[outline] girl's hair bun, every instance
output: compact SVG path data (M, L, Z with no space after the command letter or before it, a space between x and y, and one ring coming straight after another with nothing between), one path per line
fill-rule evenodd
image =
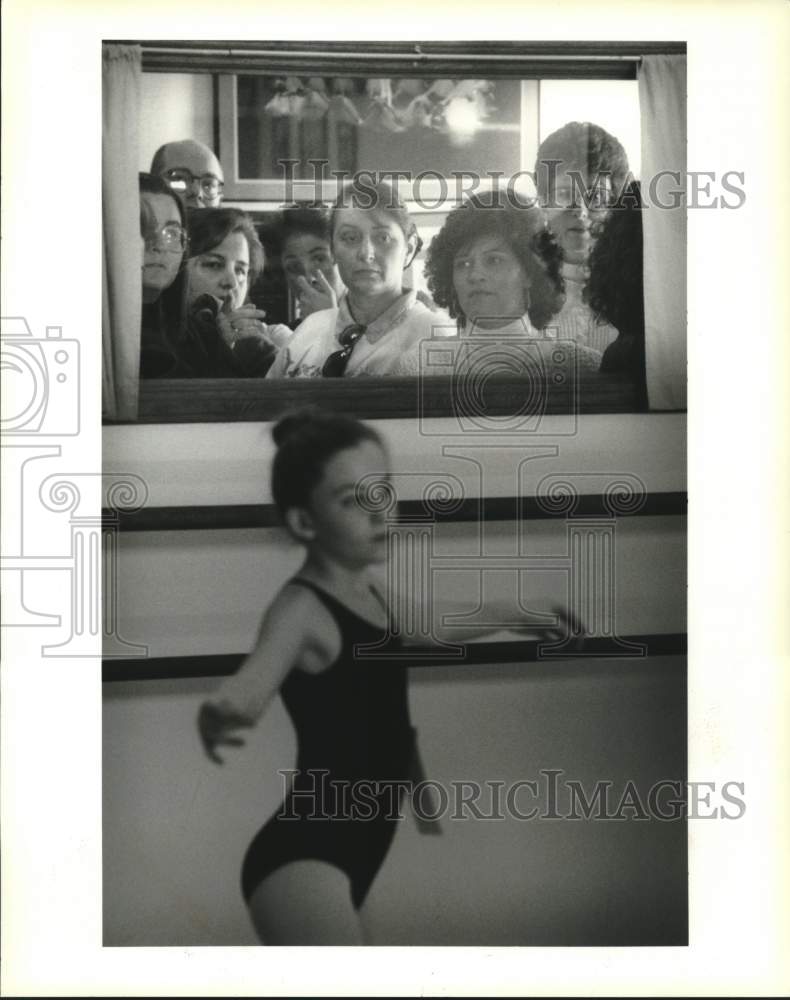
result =
M353 417L325 411L317 407L308 407L283 416L271 431L277 449L272 468L272 493L276 505L283 514L289 507L308 505L313 490L322 478L327 462L339 451L370 441L382 446L381 438L372 427Z
M326 415L316 408L307 407L286 415L272 428L272 436L275 444L279 448L293 437L299 435L304 431L324 421Z

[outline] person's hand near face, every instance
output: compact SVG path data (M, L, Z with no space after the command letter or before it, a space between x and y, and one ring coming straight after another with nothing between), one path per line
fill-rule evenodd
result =
M250 261L247 240L242 232L231 232L216 246L189 261L187 312L191 312L202 296L211 295L217 304L216 327L225 344L232 350L238 364L243 368L256 367L263 368L266 362L270 363L280 345L278 331L287 332L285 327L269 327L264 322L266 313L251 303L244 304L248 291Z
M223 312L229 313L241 307L247 295L250 261L249 248L243 232L231 232L217 245L189 261L189 287L187 307L201 294L210 294L222 301Z
M188 312L201 295L209 294L218 300L219 308L217 323L224 340L231 348L239 340L249 337L266 338L265 312L250 304L244 305L248 293L249 267L249 249L244 233L232 231L222 242L212 249L189 261L187 308Z
M343 287L338 279L337 284L330 283L322 272L318 271L309 277L298 276L293 285L298 302L300 319L318 311L337 308L339 296L338 286Z
M285 239L282 255L283 267L290 290L297 300L301 319L319 310L336 307L343 288L329 243L319 237L309 233L294 233Z
M317 218L321 238L329 238L333 257L346 291L336 309L324 309L307 317L279 355L267 377L355 377L362 374L416 374L419 367L419 343L432 335L434 316L418 302L415 291L404 288L404 273L422 246L418 232L395 188L383 181L373 187L355 181L345 186L327 215ZM284 212L280 247L284 245L295 217ZM321 213L305 213L307 220Z

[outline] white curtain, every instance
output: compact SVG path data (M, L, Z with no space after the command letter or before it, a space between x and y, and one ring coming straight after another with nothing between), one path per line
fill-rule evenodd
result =
M141 313L141 272L142 258L139 219L138 164L141 52L139 46L104 45L103 50L102 99L103 121L102 150L103 157L102 186L103 276L102 288L103 414L108 419L131 420L137 418Z
M686 55L645 55L642 60L638 78L642 131L641 141L644 239L644 282L647 384L650 409L684 409L686 405L686 62ZM665 205L676 204L676 207L663 208L655 205L656 198ZM671 171L674 175L659 177L662 171Z

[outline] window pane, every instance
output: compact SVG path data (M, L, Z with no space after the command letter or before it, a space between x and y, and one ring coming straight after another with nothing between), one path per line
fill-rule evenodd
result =
M567 123L574 121L586 121L599 125L618 139L626 150L632 172L639 180L641 168L641 145L640 117L637 81L579 80L543 80L540 84L540 141Z
M456 171L502 171L507 177L521 169L521 82L513 79L485 80L306 78L238 75L238 162L240 179L283 179L282 160L296 160L294 179L312 179L310 160L329 160L327 171L389 170L408 171L414 176L426 170L448 176Z

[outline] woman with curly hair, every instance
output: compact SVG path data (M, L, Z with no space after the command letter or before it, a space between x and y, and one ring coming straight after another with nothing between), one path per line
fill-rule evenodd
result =
M428 285L437 304L446 308L457 323L460 336L490 337L494 340L520 338L552 345L551 319L563 305L564 290L561 272L562 254L556 239L547 229L542 212L536 206L513 204L498 191L486 196L475 196L450 212L443 228L432 241L426 263ZM581 369L597 371L601 354L577 344L575 352Z
M589 278L582 295L595 314L616 328L619 336L605 349L600 371L607 373L629 375L635 383L641 405L646 406L645 337L643 290L643 247L641 190L638 181L628 184L609 214L589 258Z

